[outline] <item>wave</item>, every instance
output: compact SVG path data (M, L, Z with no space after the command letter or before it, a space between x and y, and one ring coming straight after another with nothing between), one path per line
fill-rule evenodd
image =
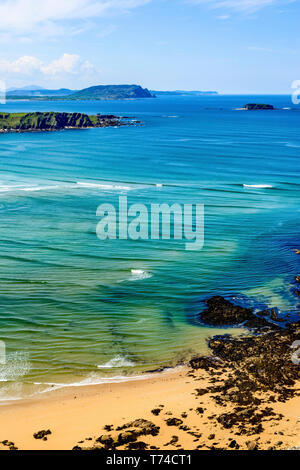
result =
M134 363L125 357L120 355L117 355L106 363L101 365L97 365L98 369L108 369L115 368L130 367L134 367L135 365Z
M38 191L49 190L58 189L62 187L62 186L57 185L47 186L27 186L29 187L23 186L17 186L13 185L11 186L0 186L0 192L14 192L18 191L33 192Z
M298 144L290 143L286 143L285 146L291 148L300 148L300 145Z
M7 382L14 381L21 377L25 376L30 370L31 366L26 355L22 353L16 353L18 352L12 354L7 357L7 362L4 364L0 364L0 382Z
M156 372L147 373L136 375L118 375L110 377L106 377L100 376L96 374L91 374L86 378L78 382L66 383L49 383L35 382L34 385L45 386L47 387L37 393L41 393L39 394L51 392L59 389L71 387L79 387L100 385L105 384L120 383L124 382L145 380L162 375L170 374L177 370L179 371L183 369L184 366L180 365L173 368L168 368L164 370Z
M94 188L110 190L124 190L128 191L134 189L133 187L128 186L124 186L113 184L94 183L78 182L77 181L77 186L81 187L90 188Z
M269 189L273 188L273 186L268 184L258 184L254 185L256 184L251 185L247 184L243 184L244 189L245 188L252 189L250 188L257 189Z
M131 269L131 277L128 279L131 281L137 281L151 278L154 275L146 271L142 270Z

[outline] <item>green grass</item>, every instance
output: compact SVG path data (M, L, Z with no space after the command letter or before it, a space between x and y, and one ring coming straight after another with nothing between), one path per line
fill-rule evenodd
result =
M69 113L47 112L35 112L31 113L0 113L0 130L5 130L9 131L16 130L24 131L29 130L54 130L63 129L69 127L75 128L100 127L99 116L96 116L79 113Z

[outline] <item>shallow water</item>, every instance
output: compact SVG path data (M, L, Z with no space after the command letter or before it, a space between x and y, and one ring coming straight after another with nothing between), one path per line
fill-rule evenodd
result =
M222 331L202 326L198 318L205 299L217 293L259 308L275 306L282 312L296 312L297 302L291 291L293 276L299 273L299 258L291 249L299 247L300 145L300 109L294 108L288 96L249 97L243 96L214 97L160 97L156 99L118 102L11 102L1 108L6 111L44 110L115 113L141 119L144 126L55 132L0 135L0 224L1 262L0 340L5 341L7 349L7 364L0 366L0 399L13 398L47 389L55 384L100 382L108 378L134 375L164 365L174 365L196 352L206 352L206 338ZM118 204L119 195L126 195L129 203L203 203L205 207L205 244L202 251L186 252L184 241L165 240L145 241L119 240L101 241L96 237L97 207L103 203ZM252 101L272 103L278 109L271 112L246 112L235 110Z

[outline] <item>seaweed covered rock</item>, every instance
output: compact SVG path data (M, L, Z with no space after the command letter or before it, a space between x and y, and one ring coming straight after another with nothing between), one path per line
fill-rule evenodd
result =
M253 309L243 307L235 305L231 302L220 296L216 296L206 300L208 308L201 313L201 318L203 322L208 324L217 326L220 325L231 325L243 323L244 321L249 320L253 318Z
M221 296L216 296L209 299L205 302L208 307L200 314L202 322L203 322L209 325L218 326L224 326L245 324L243 325L251 329L276 329L279 327L271 321L281 322L281 320L276 313L274 309L261 312L254 314L253 309L244 307L237 305ZM265 318L269 315L269 319Z

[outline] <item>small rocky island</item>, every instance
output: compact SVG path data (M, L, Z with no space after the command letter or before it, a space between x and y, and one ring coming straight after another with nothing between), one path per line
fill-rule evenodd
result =
M264 104L250 103L251 104L246 104L244 107L244 109L249 111L254 110L274 110L274 108L273 106L268 104Z
M103 127L113 127L128 124L132 124L133 121L123 121L121 117L110 115L103 115L99 114L95 115L90 115L79 113L53 112L34 112L30 113L0 113L0 133L15 132L23 132L52 131L68 129L83 129Z

